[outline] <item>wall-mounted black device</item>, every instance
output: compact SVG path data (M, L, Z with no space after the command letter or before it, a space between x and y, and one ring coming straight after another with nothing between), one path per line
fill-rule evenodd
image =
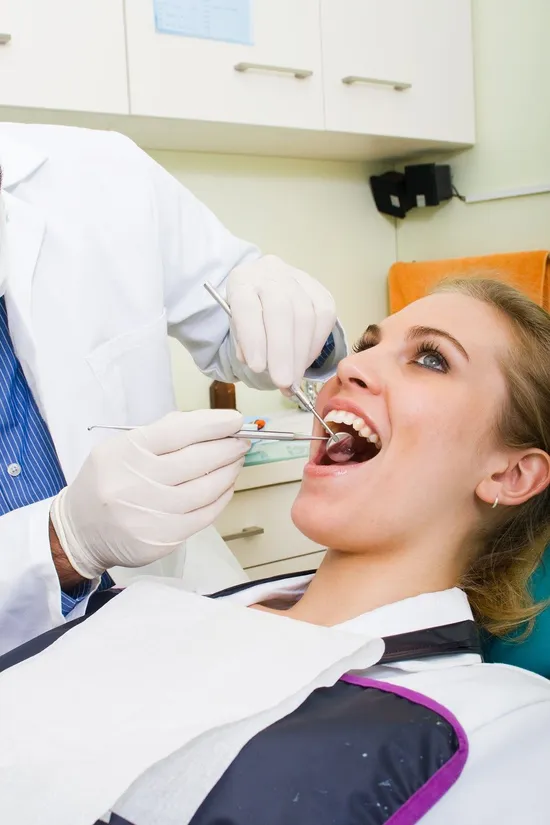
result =
M371 188L377 209L381 212L399 218L404 218L409 210L415 205L414 202L407 193L405 185L405 175L399 172L389 171L381 175L375 176L371 176L370 181Z
M449 165L439 165L432 163L426 164L409 165L405 167L405 186L409 194L414 201L414 205L418 207L431 206L437 206L442 202L450 199L453 195L451 177L451 170Z
M389 172L376 176L371 176L370 181L371 188L377 209L384 214L400 218L405 218L408 211L415 207L436 206L453 197L453 189L451 177L451 169L449 165L430 163L405 166L404 173Z

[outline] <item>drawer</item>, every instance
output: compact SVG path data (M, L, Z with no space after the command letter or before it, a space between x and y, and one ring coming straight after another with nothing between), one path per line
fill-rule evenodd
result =
M252 466L245 465L238 477L235 489L239 491L258 488L268 487L296 482L300 483L307 459L301 458L297 458L273 463L269 463Z
M253 581L278 575L297 573L318 568L326 552L325 550L294 558L250 568L247 571L249 578Z
M303 536L292 523L290 515L291 508L300 486L299 482L291 483L237 492L230 503L215 524L217 530L224 537L233 553L244 568L265 564L311 553L323 548ZM250 529L252 535L240 537L242 530ZM251 528L257 528L259 532L254 532ZM226 536L235 536L228 540Z

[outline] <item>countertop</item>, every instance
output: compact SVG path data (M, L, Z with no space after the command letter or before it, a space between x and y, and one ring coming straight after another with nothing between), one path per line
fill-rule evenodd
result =
M257 442L252 448L246 459L244 467L237 481L235 491L250 489L301 480L303 469L308 459L311 442L278 442ZM313 422L313 414L300 411L289 412L275 413L268 417L267 429L299 432L306 434L311 433Z

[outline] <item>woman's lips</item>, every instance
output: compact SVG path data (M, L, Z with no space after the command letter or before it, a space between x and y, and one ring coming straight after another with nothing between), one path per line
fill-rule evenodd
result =
M355 462L351 461L343 464L319 465L316 461L314 456L306 465L304 469L304 475L315 477L343 476L360 468L369 462Z
M326 454L326 442L311 442L309 462L305 466L304 471L304 475L315 477L338 477L354 471L361 467L371 463L379 458L380 453L384 451L382 447L376 454L365 460L355 461L353 457L348 461L344 463L323 464L322 462ZM316 421L316 426L320 426Z
M309 475L321 476L342 475L338 470L345 471L347 467L350 471L362 464L368 463L372 460L357 462L352 461L340 464L322 465L320 463L325 453L325 442L311 442L309 462L304 470ZM364 420L367 425L380 437L378 429L370 417L360 407L349 399L336 396L333 396L324 406L320 413L324 419L331 410L340 410L351 413ZM312 435L327 435L326 431L318 421L314 418ZM333 427L329 421L328 426ZM379 449L383 446L379 443Z

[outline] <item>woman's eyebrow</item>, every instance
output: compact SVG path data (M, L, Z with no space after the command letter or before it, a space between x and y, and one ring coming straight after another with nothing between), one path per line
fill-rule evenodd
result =
M417 340L417 339L431 336L444 338L448 341L469 361L469 356L467 352L460 342L449 333L445 331L436 328L421 326L414 326L407 332L407 340Z
M363 333L362 338L364 340L368 340L371 345L375 345L379 343L382 337L382 331L381 327L376 324L370 324Z

